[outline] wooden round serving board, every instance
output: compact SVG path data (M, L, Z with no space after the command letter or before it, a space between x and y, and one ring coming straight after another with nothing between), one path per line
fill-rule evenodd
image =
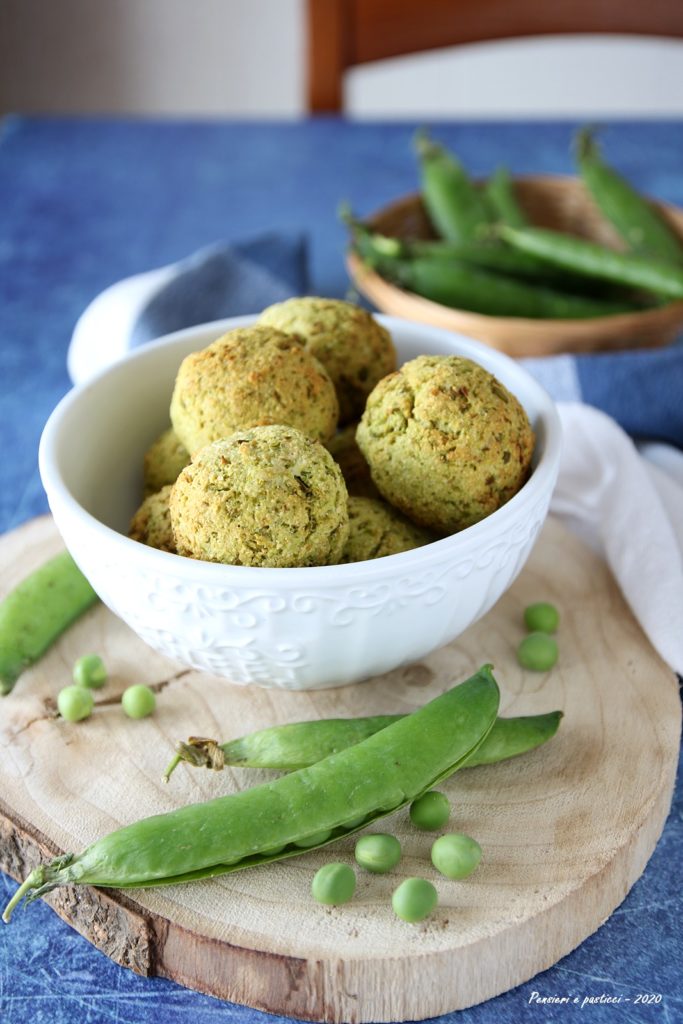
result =
M114 828L142 817L253 785L267 773L229 769L220 774L180 767L168 786L159 781L176 739L196 734L227 739L267 725L311 718L410 711L469 675L481 662L493 661L502 692L501 714L518 716L562 708L566 715L557 736L544 747L504 764L462 771L442 786L454 806L449 828L473 835L485 851L479 870L464 882L439 877L428 860L432 835L412 829L404 811L385 819L383 828L399 836L405 853L396 871L381 877L360 872L356 897L348 906L326 909L310 899L310 881L317 866L333 858L352 862L352 842L211 881L147 890L58 889L47 897L57 912L114 960L141 973L166 975L199 990L280 1014L323 1021L375 1022L422 1019L480 1002L514 986L550 966L601 925L641 874L663 827L673 790L681 710L675 678L649 646L603 563L555 521L550 520L518 581L482 621L423 661L357 686L303 693L233 687L219 679L174 665L150 650L103 606L89 612L0 704L0 866L19 879L42 858L83 847ZM555 602L562 612L559 665L549 674L522 671L514 659L524 605L539 598ZM77 656L90 651L102 653L112 674L89 721L72 725L54 716L54 701ZM0 539L0 578L3 593L62 544L50 519L43 517ZM389 896L400 880L415 874L435 881L440 906L426 922L410 926L393 917ZM137 681L155 685L159 693L156 715L139 722L126 719L117 702L123 688Z

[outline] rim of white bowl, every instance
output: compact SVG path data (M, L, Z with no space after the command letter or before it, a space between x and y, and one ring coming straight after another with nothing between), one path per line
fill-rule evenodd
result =
M49 501L55 498L107 544L121 544L146 569L182 575L197 582L254 585L254 573L258 573L259 585L282 587L324 584L323 575L332 584L340 584L350 574L357 580L397 574L440 560L447 549L450 554L486 532L492 522L514 514L525 505L535 503L544 491L552 492L559 467L562 438L561 425L554 401L543 387L514 359L484 344L452 331L382 314L373 314L386 328L421 332L427 344L430 337L457 344L460 353L480 363L503 363L511 376L519 378L525 389L531 391L546 429L544 449L529 479L511 499L484 519L461 531L415 549L367 561L320 566L282 568L242 566L204 561L154 549L131 539L98 520L77 501L66 484L58 467L56 449L62 423L81 396L98 387L99 381L128 364L151 358L154 351L165 346L181 345L194 336L216 330L218 336L231 328L254 323L258 314L206 322L170 333L131 351L100 371L86 382L71 389L60 401L46 422L39 444L39 470Z

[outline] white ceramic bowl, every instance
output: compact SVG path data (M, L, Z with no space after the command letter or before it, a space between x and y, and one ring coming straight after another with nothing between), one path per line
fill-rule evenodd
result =
M186 354L205 346L229 328L254 321L250 316L187 328L132 353L66 395L46 424L40 447L40 471L55 520L70 552L103 601L154 649L189 666L226 677L235 683L303 690L352 683L412 661L457 637L495 603L520 571L546 516L559 465L560 425L552 400L521 366L489 348L442 330L386 317L378 317L392 333L401 363L423 353L462 355L474 359L498 377L522 402L538 436L533 474L518 494L488 518L460 533L415 550L367 562L325 567L274 569L223 565L192 560L147 547L126 537L127 523L141 500L143 452L168 424L168 407L177 368Z

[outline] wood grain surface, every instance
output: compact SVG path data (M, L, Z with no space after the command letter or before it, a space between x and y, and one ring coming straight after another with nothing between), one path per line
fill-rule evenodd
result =
M519 579L490 613L455 642L417 663L355 687L300 693L240 687L172 663L150 650L103 606L91 610L0 703L0 866L19 879L44 857L82 848L112 829L143 816L247 787L267 777L267 773L234 769L218 774L180 766L169 786L160 781L175 740L195 734L229 739L265 725L311 718L410 711L491 660L501 687L503 715L532 714L560 708L566 713L559 733L547 746L504 764L462 771L443 786L454 806L449 829L474 835L485 851L481 866L469 880L454 883L438 876L428 860L433 836L414 830L403 811L386 819L383 828L401 838L405 856L392 874L379 877L361 872L355 901L340 908L321 907L310 899L310 881L318 865L331 859L352 860L352 841L283 862L205 882L146 890L62 889L46 897L60 915L117 962L144 974L161 974L208 993L281 1014L330 1022L422 1019L474 1004L517 985L557 961L603 923L640 875L661 832L672 795L681 711L675 678L652 651L602 562L555 521L550 520ZM539 598L553 601L561 609L560 664L549 674L523 671L514 661L524 605ZM72 724L55 717L55 695L69 680L73 660L91 650L103 655L111 673L90 720ZM43 517L0 539L0 581L3 594L62 544L50 519ZM400 880L413 874L433 879L439 892L439 907L428 921L410 926L393 917L389 896ZM138 722L125 718L117 702L121 691L133 682L152 684L159 694L156 714Z

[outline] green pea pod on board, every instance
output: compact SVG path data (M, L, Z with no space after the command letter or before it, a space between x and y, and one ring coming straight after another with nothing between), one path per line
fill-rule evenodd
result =
M450 241L462 241L476 239L491 221L487 202L481 192L468 176L461 163L442 146L433 141L422 131L416 138L416 147L420 160L422 198L433 225L439 235Z
M547 261L550 265L567 269L580 274L646 290L671 299L683 299L683 267L626 253L620 253L580 238L561 234L548 229L538 228L515 229L501 224L499 231L504 240L520 251Z
M293 723L263 729L219 745L216 740L191 736L188 741L178 743L176 754L166 770L164 777L167 781L179 763L184 762L194 767L202 767L220 771L226 766L291 771L311 765L333 753L358 743L405 717L400 715L342 718ZM562 712L554 711L546 714L497 719L489 733L474 753L461 767L469 767L500 762L538 747L554 736L562 719Z
M244 791L137 821L100 839L78 855L67 854L34 869L11 898L2 916L6 923L22 897L28 902L63 884L86 884L119 888L172 884L210 877L286 858L346 836L407 804L452 774L474 753L493 727L499 706L499 691L490 666L483 666L474 676L402 719L358 743L307 767Z
M97 595L78 568L68 552L64 551L41 566L24 579L0 604L0 694L8 694L23 671L38 660L66 629L98 600Z
M609 220L635 253L666 262L683 264L683 242L656 209L642 196L613 168L604 160L593 129L586 127L578 133L575 144L576 156L581 177L602 213ZM511 227L519 227L524 225L510 223Z

